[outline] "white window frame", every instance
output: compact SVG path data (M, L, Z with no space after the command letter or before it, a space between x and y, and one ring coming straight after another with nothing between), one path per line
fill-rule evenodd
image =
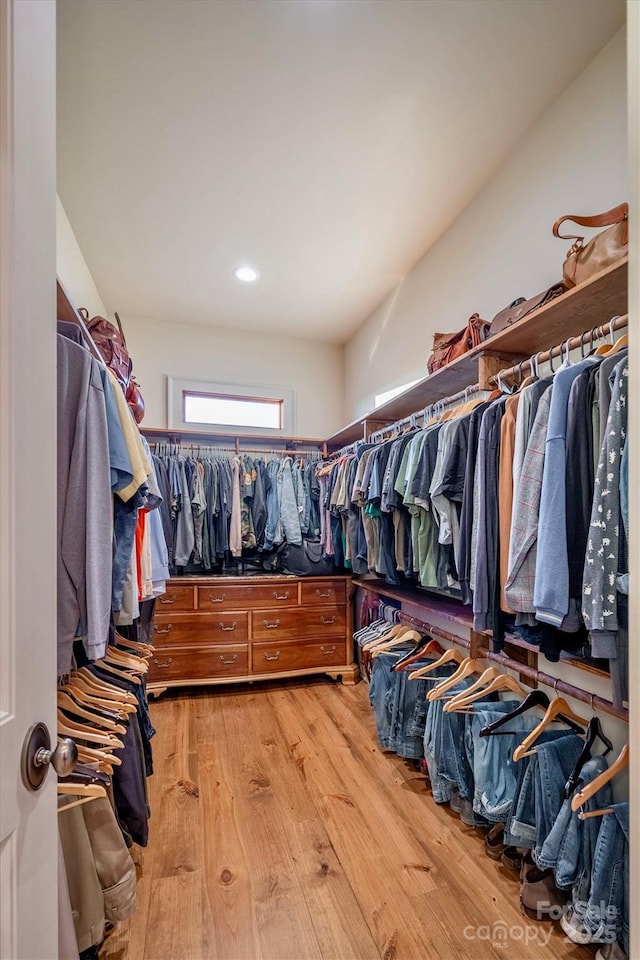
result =
M296 423L295 410L295 391L290 387L251 383L228 383L187 379L167 376L167 422L170 429L236 436L248 435L269 437L294 436ZM235 426L188 422L184 421L184 409L183 396L185 392L217 395L231 398L272 400L281 401L281 428Z

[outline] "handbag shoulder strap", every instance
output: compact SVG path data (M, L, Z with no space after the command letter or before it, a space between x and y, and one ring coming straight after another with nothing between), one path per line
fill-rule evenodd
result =
M127 347L126 340L123 329L121 321L117 312L114 312L114 314L122 339L125 348Z
M592 227L596 227L607 226L624 221L628 219L628 204L625 202L604 213L589 217L583 217L571 215L566 215L560 218L554 223L553 230L553 236L563 239L576 239L581 240L585 238L576 235L563 235L559 233L559 229L562 224L567 221L573 222L579 226Z

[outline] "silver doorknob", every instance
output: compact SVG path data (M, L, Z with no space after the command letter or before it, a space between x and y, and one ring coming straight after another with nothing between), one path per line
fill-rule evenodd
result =
M77 761L78 755L77 745L71 738L61 738L55 748L51 751L51 741L48 729L44 723L40 722L32 725L28 731L23 746L21 768L23 782L27 788L35 791L41 787L46 777L48 767L52 766L58 775L63 777L68 775L73 769Z

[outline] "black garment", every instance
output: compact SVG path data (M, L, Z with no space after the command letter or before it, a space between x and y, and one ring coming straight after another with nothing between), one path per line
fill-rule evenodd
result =
M471 414L461 418L454 426L450 440L450 446L443 465L442 494L450 501L462 503L465 484L467 455L468 449L468 439Z
M377 571L390 585L398 585L400 581L396 568L395 557L395 530L391 513L382 511L379 520L380 547L377 565L383 568ZM377 489L382 493L383 484L387 466L392 451L393 441L387 441L380 446L379 450L374 453L375 461L372 470L377 471L378 482ZM373 501L376 506L380 507L380 497L375 497Z
M569 574L569 598L576 601L580 610L582 603L582 588L584 564L589 531L594 490L594 463L592 417L592 406L595 389L595 379L600 374L597 366L586 369L574 381L569 392L566 440L566 531Z
M117 817L125 838L146 847L148 839L148 818L150 814L147 797L143 740L137 713L130 715L126 733L120 737L125 747L113 753L123 761L119 767L115 765L112 780ZM98 678L118 688L132 692L137 685L100 670L96 664L92 664L88 667Z
M266 466L263 460L257 459L254 464L256 475L254 487L254 493L251 507L257 548L261 549L263 545L267 519L267 503L266 499L267 491L270 485L267 474Z
M489 405L487 401L474 408L469 418L467 437L467 453L465 465L465 473L460 521L460 538L459 547L460 567L458 574L463 603L467 605L472 603L472 593L470 589L471 549L473 513L473 497L475 470L477 454L479 431L482 418Z
M478 478L483 478L486 508L484 512L484 524L480 524L478 531L478 561L476 565L476 594L485 599L488 607L479 614L474 611L474 621L478 623L477 629L487 628L492 630L497 649L501 648L504 633L503 616L501 608L499 565L500 552L498 503L499 499L498 482L501 424L507 397L501 397L489 405L483 417L481 429L485 432L484 456L478 457Z

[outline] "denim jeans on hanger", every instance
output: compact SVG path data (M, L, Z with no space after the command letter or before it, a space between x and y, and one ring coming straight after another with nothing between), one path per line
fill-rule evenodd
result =
M583 922L593 939L611 942L616 939L621 939L623 947L628 956L629 945L629 802L612 804L613 813L603 815L594 854L591 893Z
M379 745L384 750L390 750L393 701L393 687L395 676L392 672L392 668L395 662L395 658L386 656L379 656L373 661L371 678L369 689L369 698L373 708Z
M424 755L424 731L426 720L426 695L427 683L423 680L408 681L408 672L403 671L392 674L395 679L390 746L399 756L409 759L421 759ZM407 653L410 647L394 658L394 663ZM413 668L417 669L427 662L417 662Z
M535 741L535 751L531 756L522 758L517 764L518 778L512 812L505 833L505 844L532 849L541 847L551 829L562 804L564 786L584 746L584 741L566 729L545 729ZM567 741L552 755L543 753L545 747L560 740ZM542 767L538 768L541 755L543 759Z
M474 713L469 719L473 749L474 811L494 823L505 822L510 812L516 791L517 777L517 765L511 760L515 748L539 722L539 716L521 715L506 723L500 729L500 734L480 738L482 728L517 708L521 701L481 701L474 704Z
M571 888L574 907L582 917L590 894L593 861L600 824L599 818L580 819L578 811L571 810L571 797L564 802L552 829L535 859L541 869L553 868L556 885L561 888ZM601 756L596 756L585 763L580 772L581 788L588 784L607 768L607 759ZM584 811L606 808L611 804L611 786L608 782L584 806Z

